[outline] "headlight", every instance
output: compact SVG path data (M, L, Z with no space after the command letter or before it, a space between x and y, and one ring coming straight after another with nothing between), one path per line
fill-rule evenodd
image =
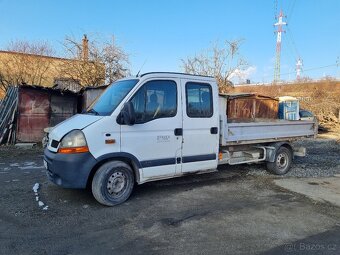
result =
M78 130L73 130L63 137L60 143L58 151L60 153L70 154L74 153L78 153L87 152L89 151L85 137L82 131Z

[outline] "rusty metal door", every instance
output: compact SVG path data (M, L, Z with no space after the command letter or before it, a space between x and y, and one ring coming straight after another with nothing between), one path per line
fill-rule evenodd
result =
M17 135L17 142L40 142L44 134L43 129L49 126L49 96L46 92L29 89L20 89L19 98L18 110Z

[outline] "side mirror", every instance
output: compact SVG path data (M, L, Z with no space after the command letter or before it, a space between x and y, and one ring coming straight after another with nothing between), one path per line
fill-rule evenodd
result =
M117 118L117 123L121 125L127 125L131 126L135 124L135 114L134 107L132 103L133 102L128 102L126 103L125 103L120 113Z

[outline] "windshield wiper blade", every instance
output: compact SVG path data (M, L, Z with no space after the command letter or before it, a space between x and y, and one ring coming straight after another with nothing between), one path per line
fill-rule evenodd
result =
M99 113L95 110L92 108L89 110L85 112L88 113L92 113L96 115L99 115Z

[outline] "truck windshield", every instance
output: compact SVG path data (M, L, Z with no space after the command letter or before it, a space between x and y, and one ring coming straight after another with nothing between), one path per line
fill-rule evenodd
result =
M89 113L97 115L105 116L109 115L113 112L123 99L137 83L140 80L136 79L132 79L128 80L124 80L116 82L110 85L96 101L88 108L86 113Z

